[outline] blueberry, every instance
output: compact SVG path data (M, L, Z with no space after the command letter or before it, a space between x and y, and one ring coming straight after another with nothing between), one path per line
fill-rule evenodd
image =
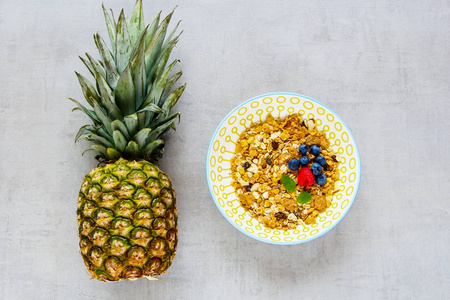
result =
M302 156L299 160L301 165L307 165L309 162L309 158L306 156Z
M318 175L321 174L322 169L321 165L317 164L319 163L316 163L316 162L311 165L311 170L314 175Z
M320 174L316 176L315 175L315 179L316 183L322 186L326 184L326 182L327 178L325 174L321 173L323 174Z
M299 152L304 155L305 154L308 152L308 148L307 145L303 144L299 146Z
M300 164L299 160L295 159L291 159L288 163L288 166L291 171L297 171L299 168Z
M317 158L316 156L315 162L316 162L322 166L323 168L326 164L326 158L325 160L324 156L320 155Z
M315 156L319 155L321 151L321 148L320 147L316 145L312 145L310 148L311 155L312 153Z

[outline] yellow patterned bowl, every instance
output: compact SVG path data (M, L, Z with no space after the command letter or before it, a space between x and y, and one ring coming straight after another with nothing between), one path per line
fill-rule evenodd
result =
M273 244L288 245L302 243L313 240L329 231L341 221L349 210L355 199L359 187L361 170L359 152L355 141L349 129L340 117L329 108L318 101L302 95L289 93L272 93L255 97L243 103L231 111L220 124L212 137L207 154L206 167L208 186L215 204L224 217L236 228L243 233L257 240ZM232 184L230 159L234 156L235 146L241 132L250 126L252 122L264 121L269 112L275 117L282 118L295 113L308 118L314 118L319 129L325 132L332 145L332 149L339 154L340 162L340 190L334 196L331 206L317 217L317 223L312 225L301 224L296 229L286 231L266 228L241 207Z

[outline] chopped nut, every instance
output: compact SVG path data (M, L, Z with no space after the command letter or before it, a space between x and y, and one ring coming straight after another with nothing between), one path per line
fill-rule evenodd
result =
M257 191L260 185L259 183L255 183L251 188L251 190L252 192Z
M275 141L272 141L272 144L271 142L273 150L277 150L279 145L279 143Z
M291 221L296 222L298 218L296 216L294 213L290 213L287 218L287 219Z
M279 138L280 132L278 131L276 132L275 132L270 135L270 139L273 140L275 140L278 136Z
M248 172L255 173L258 171L258 166L257 168L256 164L251 164L251 165L247 170Z
M313 119L311 119L307 121L307 127L309 131L312 131L314 129L315 125L315 123Z

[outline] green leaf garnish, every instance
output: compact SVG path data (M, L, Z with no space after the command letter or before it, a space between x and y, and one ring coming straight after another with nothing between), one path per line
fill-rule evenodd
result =
M288 191L295 191L296 187L296 183L295 180L290 177L286 175L282 175L282 176L281 180L284 188Z
M303 191L302 191L297 198L297 203L304 204L305 204L311 201L311 194L309 192Z

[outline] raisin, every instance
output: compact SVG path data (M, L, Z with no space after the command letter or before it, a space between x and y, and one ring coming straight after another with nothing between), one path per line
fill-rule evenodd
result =
M279 143L275 141L272 141L272 146L273 150L277 150L279 146Z
M266 158L266 162L268 165L272 165L272 161L271 158Z
M243 168L246 170L252 165L248 162L246 162L243 164Z
M329 164L325 164L325 167L324 165L323 170L328 171L330 168Z
M332 159L336 162L338 162L337 157L336 155L332 155Z
M252 183L248 183L250 184L245 187L245 188L247 192L250 192L253 184Z
M284 213L280 212L275 213L274 215L278 220L282 219L286 219L287 217Z

